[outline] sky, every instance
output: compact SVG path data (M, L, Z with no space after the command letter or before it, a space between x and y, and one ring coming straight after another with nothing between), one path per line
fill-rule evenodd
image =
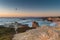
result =
M39 17L52 16L60 16L60 0L0 0L0 17Z

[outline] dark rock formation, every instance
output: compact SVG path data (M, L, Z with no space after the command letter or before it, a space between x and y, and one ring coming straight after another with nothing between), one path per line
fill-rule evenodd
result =
M22 25L16 30L21 33L27 31L25 30L29 30L31 28L27 25Z

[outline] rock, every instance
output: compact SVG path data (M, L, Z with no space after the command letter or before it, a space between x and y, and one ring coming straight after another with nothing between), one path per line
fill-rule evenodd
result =
M51 28L46 28L45 29L43 28L42 29L39 27L35 29L30 30L23 33L20 33L15 35L15 34L12 40L60 40L59 38L60 38L58 32L55 31L52 29ZM45 30L46 29L46 30Z
M32 24L32 28L40 27L39 26L39 24L37 22L33 21Z
M27 25L21 25L17 30L19 33L24 32L27 30L29 30L31 28Z

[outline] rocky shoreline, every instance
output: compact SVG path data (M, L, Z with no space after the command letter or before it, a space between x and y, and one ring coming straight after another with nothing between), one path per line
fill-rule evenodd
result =
M60 40L60 26L52 27L51 26L46 26L47 25L39 26L39 24L35 21L32 22L32 27L29 27L28 25L23 25L16 22L11 25L9 25L10 27L5 27L1 25L2 28L1 28L1 30L0 30L1 32L0 32L0 35L2 33L4 34L4 36L0 36L0 38L2 40L2 39L5 40L6 39L6 40ZM7 34L8 36L6 36ZM2 29L4 29L2 30ZM6 36L6 37L5 36ZM2 38L1 38L2 37Z
M59 34L57 30L56 32L53 28L45 26L43 27L38 27L35 29L29 30L23 33L21 33L15 34L12 40L60 40L60 32Z
M32 27L33 29L25 31L26 32L22 33L15 34L12 40L60 40L60 30L59 31L58 28L59 27L49 27L45 25L44 25L41 27L39 27L38 23L34 21L33 23L32 21ZM59 28L60 29L60 27Z

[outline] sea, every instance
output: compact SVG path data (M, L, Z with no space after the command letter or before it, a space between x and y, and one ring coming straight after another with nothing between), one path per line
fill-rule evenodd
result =
M26 24L30 27L32 27L32 22L35 21L39 24L39 26L47 25L48 26L55 26L56 24L52 22L45 20L44 20L41 18L0 18L0 25L2 25L12 23L17 22L22 24Z

